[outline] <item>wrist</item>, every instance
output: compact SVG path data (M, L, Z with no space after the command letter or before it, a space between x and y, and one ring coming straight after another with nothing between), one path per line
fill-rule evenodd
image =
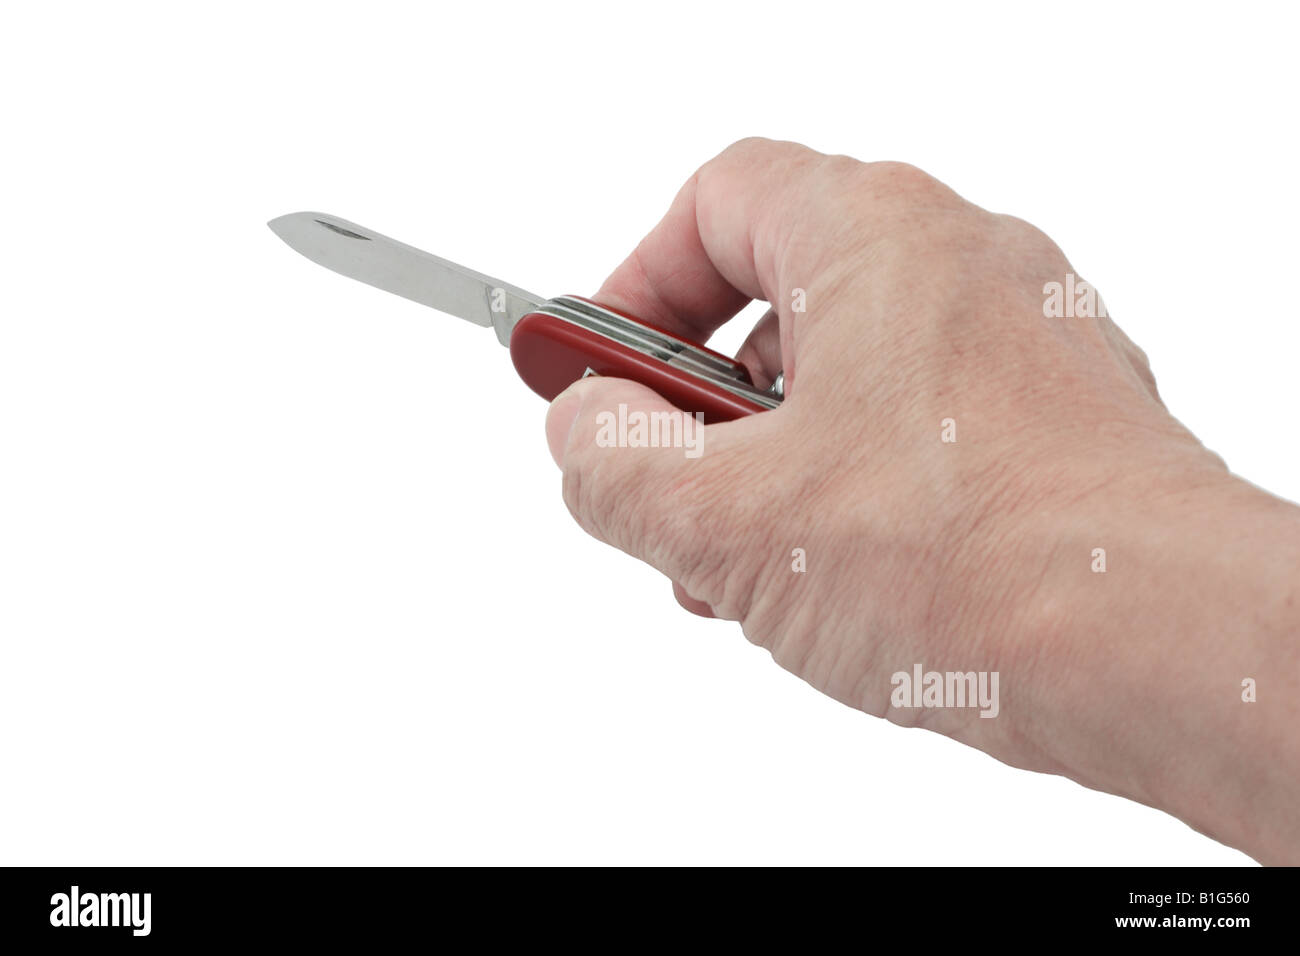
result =
M1300 719L1300 509L1223 472L1157 492L1092 502L1070 526L1040 531L1053 553L1018 625L1016 661L1026 687L1015 711L1031 719L1012 723L1028 762L1068 775L1086 785L1132 798L1172 813L1194 827L1267 862L1296 861L1300 845L1300 740L1293 731Z

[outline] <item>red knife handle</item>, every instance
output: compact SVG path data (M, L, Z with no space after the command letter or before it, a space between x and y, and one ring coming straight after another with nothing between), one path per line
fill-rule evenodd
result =
M703 413L705 423L728 421L776 407L780 401L754 387L745 368L732 359L625 314L575 297L557 297L519 320L512 331L509 345L513 363L524 383L549 401L575 381L589 374L630 379L648 387L685 412Z

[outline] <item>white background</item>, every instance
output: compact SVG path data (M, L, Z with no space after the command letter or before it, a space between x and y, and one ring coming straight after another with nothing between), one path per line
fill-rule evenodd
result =
M28 4L7 13L0 44L3 93L0 264L0 862L36 864L567 862L1248 863L1166 815L1053 778L1020 772L936 735L899 729L822 698L744 640L737 626L686 615L659 574L587 538L567 516L542 431L545 405L520 383L492 334L327 273L284 247L263 223L299 208L334 212L543 294L590 293L654 222L692 169L733 140L752 133L802 141L825 151L915 162L981 205L1031 220L1052 235L1151 359L1168 406L1240 473L1293 500L1300 496L1297 442L1296 23L1237 4L1220 17L1190 8L858 4L367 4ZM745 332L737 326L716 339L730 350Z

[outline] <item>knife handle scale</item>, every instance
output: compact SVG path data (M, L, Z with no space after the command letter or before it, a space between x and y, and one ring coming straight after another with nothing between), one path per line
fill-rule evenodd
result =
M510 351L516 371L527 385L549 401L578 379L591 374L629 379L649 387L682 411L703 414L705 423L728 421L776 407L780 400L755 388L745 368L732 359L625 314L574 296L554 298L517 321L510 338Z

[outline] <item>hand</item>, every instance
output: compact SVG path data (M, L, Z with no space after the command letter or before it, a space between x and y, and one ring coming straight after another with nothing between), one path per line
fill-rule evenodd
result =
M597 300L700 342L754 298L773 304L739 354L761 386L784 368L786 400L777 410L706 428L698 459L677 448L607 447L597 439L602 411L674 411L654 393L629 381L587 378L556 397L547 420L548 441L563 470L565 502L586 531L665 572L687 609L735 621L781 665L843 703L902 724L924 726L972 744L1015 766L1070 775L1085 784L1150 803L1266 861L1300 862L1300 655L1294 635L1300 612L1300 510L1234 478L1163 406L1145 356L1108 317L1044 315L1045 286L1080 281L1056 244L1026 222L981 210L914 167L822 155L792 144L746 139L703 166L682 189L666 216L601 288ZM969 707L914 707L894 674L925 671L999 674L997 716ZM1258 701L1243 701L1245 679L1259 681Z

